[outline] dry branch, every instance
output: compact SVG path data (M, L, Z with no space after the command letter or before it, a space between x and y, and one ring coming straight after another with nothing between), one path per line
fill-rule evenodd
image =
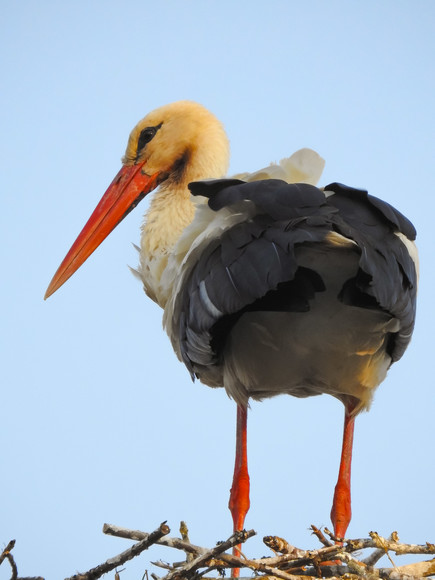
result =
M408 580L411 578L424 578L435 575L435 559L428 561L420 562L408 565L401 566L394 569L387 569L386 573L389 572L389 576L383 576L389 578L392 580ZM380 572L383 572L383 569L380 569Z
M150 534L136 530L131 530L127 528L105 523L103 526L103 533L105 534L132 540L142 540L148 537ZM164 537L154 542L157 544L185 551L186 552L196 554L203 553L206 549L178 538L168 537Z
M170 532L170 529L164 521L155 531L147 535L147 537L136 543L129 549L84 573L85 574L77 574L65 580L96 580L106 573L111 571L138 555L160 539L162 537Z
M313 533L319 540L324 546L329 546L333 545L331 541L327 540L321 530L314 525L311 525L310 529L314 532Z
M264 544L276 553L286 554L290 554L294 557L302 557L305 555L305 551L297 548L291 545L284 539L277 536L265 536L263 539Z
M367 565L370 566L374 566L385 554L385 548L383 547L375 550L366 558L362 561ZM399 542L398 534L394 531L390 536L389 539L390 541Z
M11 567L12 573L10 580L45 580L41 577L18 577L18 569L13 556L11 552L14 547L16 542L15 540L11 540L4 549L0 555L0 567L4 561L7 560Z

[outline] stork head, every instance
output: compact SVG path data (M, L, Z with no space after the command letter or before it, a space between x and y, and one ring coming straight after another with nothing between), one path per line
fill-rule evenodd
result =
M129 166L139 164L148 175L159 173L160 181L167 179L170 183L189 182L195 179L200 175L209 177L222 176L226 173L229 155L229 144L222 124L204 107L196 103L188 101L179 101L154 110L138 123L131 133L129 138L126 152L122 160L124 165Z
M229 156L229 143L222 125L204 106L188 101L180 101L159 108L151 112L135 126L130 135L126 151L122 161L122 167L103 196L86 224L56 272L45 294L45 300L65 283L130 211L150 192L160 185L165 188L173 188L186 192L188 182L201 179L222 177L226 173Z

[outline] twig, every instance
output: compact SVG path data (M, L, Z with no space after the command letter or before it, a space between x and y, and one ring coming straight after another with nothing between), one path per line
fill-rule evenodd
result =
M368 566L374 566L385 554L385 547L379 548L373 551L369 556L361 561ZM399 542L399 538L397 532L393 531L389 537L389 541Z
M184 521L180 521L180 532L182 540L190 544L190 538L189 538L187 525ZM187 552L186 557L187 561L190 562L195 558L191 552Z
M348 551L354 551L369 548L375 548L384 550L393 551L396 555L413 554L435 554L435 544L430 543L428 542L424 545L399 543L395 541L391 541L376 534L374 538L349 540L345 540ZM375 533L370 532L370 535Z
M96 580L106 573L111 571L130 560L155 543L163 536L170 532L170 529L164 521L155 531L147 535L147 537L136 543L129 549L86 572L83 574L77 574L65 580Z
M324 532L329 536L332 541L336 543L339 542L343 542L347 540L344 538L340 538L334 535L335 534L331 531L325 526L324 527Z
M0 566L4 560L8 561L11 567L12 573L11 580L17 580L18 574L17 566L11 553L9 552L14 548L15 544L15 540L11 540L4 549L0 556Z
M158 567L168 570L173 570L174 566L172 566L169 564L160 560L158 561L151 561L151 564Z
M6 560L8 561L11 567L12 573L10 580L45 580L41 577L18 577L18 570L13 556L11 552L14 547L16 542L15 540L11 540L4 549L0 555L0 565Z
M435 558L429 561L419 562L407 565L396 567L392 569L379 569L379 572L382 578L388 578L391 580L406 580L418 578L424 578L435 574Z
M284 539L277 536L265 536L263 539L264 544L276 553L287 554L292 554L295 558L302 557L306 554L306 550L301 550L291 545Z
M149 534L138 530L132 530L107 523L103 525L103 533L114 536L132 540L142 540L149 537ZM165 536L154 543L181 550L196 555L203 553L207 549L195 545L180 539Z
M377 545L378 549L384 549L386 555L388 559L391 563L394 568L396 567L396 566L389 553L388 554L387 544L387 540L379 535L377 532L369 532L370 536Z
M18 571L17 566L13 557L12 554L8 553L7 555L6 553L5 559L7 559L11 567L12 571L11 580L17 580L18 576Z
M17 540L11 540L4 549L0 555L0 565L7 557L10 553L13 548L14 548L16 541Z
M139 541L143 540L149 537L149 533L137 530L133 530L105 523L102 529L103 533L106 534L132 540Z
M202 566L209 560L215 558L215 557L236 545L244 542L257 533L253 530L245 531L236 532L225 541L220 543L213 548L204 552L191 561L186 563L186 565L170 573L166 576L166 580L172 580L179 576L185 578L187 578L193 574L196 570Z
M334 544L328 540L327 540L321 530L314 525L311 525L310 529L311 529L313 533L319 540L324 546L330 546Z
M180 529L179 529L181 536L183 540L190 543L189 535L188 534L188 529L186 523L183 521L181 521L180 524Z

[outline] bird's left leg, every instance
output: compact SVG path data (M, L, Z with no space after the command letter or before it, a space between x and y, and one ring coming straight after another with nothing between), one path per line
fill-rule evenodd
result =
M356 406L354 402L345 403L345 412L342 451L338 479L335 489L331 514L331 518L334 528L334 533L337 538L344 538L351 519L351 492L350 488L351 480L351 464L354 432L355 416L353 412Z
M229 507L232 515L234 526L234 531L239 531L244 529L244 524L245 518L250 506L249 493L250 486L247 459L247 406L243 406L237 405L237 412L236 441L236 454L233 480L230 494ZM235 546L233 550L233 555L240 556L240 546ZM232 576L239 577L239 570L234 568Z

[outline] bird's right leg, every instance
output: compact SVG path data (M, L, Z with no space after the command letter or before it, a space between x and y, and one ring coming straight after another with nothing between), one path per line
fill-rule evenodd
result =
M339 538L344 538L351 518L351 492L350 488L351 478L351 468L353 441L354 432L355 416L353 412L355 408L355 403L349 403L345 405L345 414L342 449L338 480L336 485L331 513L331 518L334 528L334 535Z
M229 508L232 515L234 526L234 531L239 531L244 529L244 524L245 518L250 506L249 493L250 486L247 459L247 407L238 405L237 410L236 443L236 452L234 472L232 485L230 493ZM240 556L240 546L235 546L233 550L233 555ZM239 577L239 569L234 569L232 577Z

